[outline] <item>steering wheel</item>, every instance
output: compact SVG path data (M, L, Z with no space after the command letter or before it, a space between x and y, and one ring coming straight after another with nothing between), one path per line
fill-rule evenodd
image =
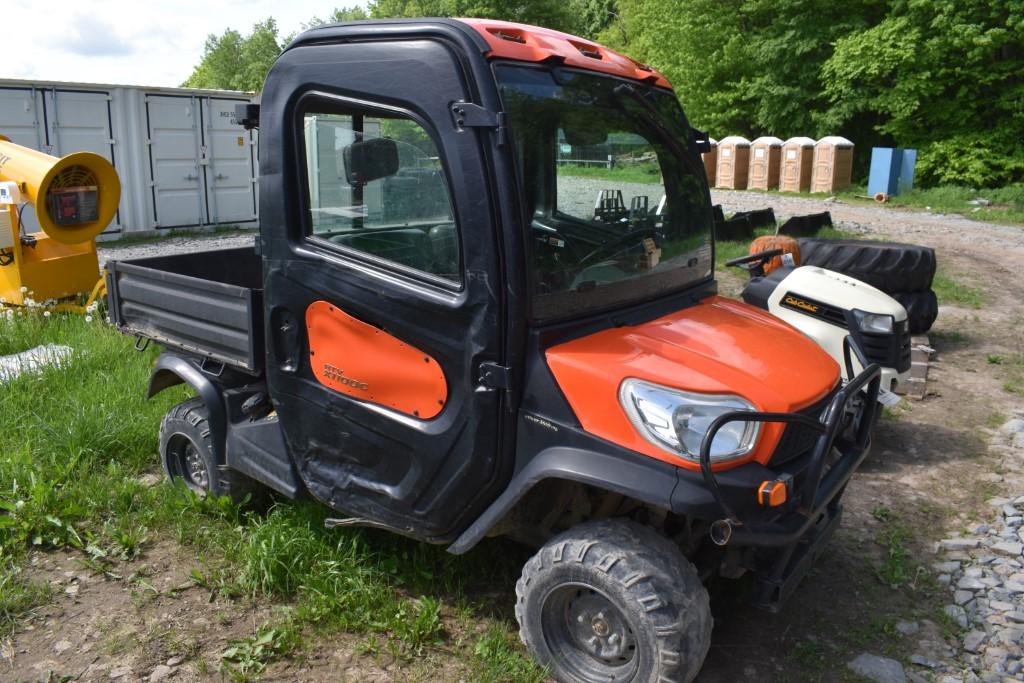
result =
M610 242L600 245L587 254L579 261L580 265L586 264L600 256L610 253L616 253L622 245L640 238L655 237L655 228L647 227L632 230L624 234Z
M727 261L725 265L743 269L749 272L751 277L764 275L764 267L771 259L785 254L784 250L777 248L740 257Z

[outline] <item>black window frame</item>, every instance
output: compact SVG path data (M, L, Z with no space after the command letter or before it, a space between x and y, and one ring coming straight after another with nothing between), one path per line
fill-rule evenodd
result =
M298 234L293 233L293 239L306 248L322 256L341 260L384 279L397 275L420 284L432 285L450 293L462 292L467 284L463 234L455 193L453 190L449 162L436 129L426 118L407 108L330 92L324 90L314 89L302 93L295 102L292 130L299 193L298 202ZM414 122L426 133L434 146L439 159L456 235L458 254L458 281L432 273L319 237L313 233L310 200L310 179L304 130L305 116L311 113L344 116L362 115L401 118ZM320 105L311 109L313 103Z

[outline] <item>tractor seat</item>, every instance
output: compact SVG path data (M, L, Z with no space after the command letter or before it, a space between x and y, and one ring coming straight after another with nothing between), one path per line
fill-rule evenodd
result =
M770 274L751 278L744 288L741 295L743 300L749 304L767 310L769 306L769 299L781 282L796 268L788 266L784 266L775 269Z

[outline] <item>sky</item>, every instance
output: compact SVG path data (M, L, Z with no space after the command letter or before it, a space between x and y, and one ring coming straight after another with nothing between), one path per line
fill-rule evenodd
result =
M230 27L247 35L255 23L271 15L277 20L281 37L296 32L314 16L327 16L338 6L366 5L364 0L342 0L338 3L307 0L163 0L159 2L111 0L4 0L3 58L0 62L0 78L179 87L202 57L204 42L209 34L220 34Z

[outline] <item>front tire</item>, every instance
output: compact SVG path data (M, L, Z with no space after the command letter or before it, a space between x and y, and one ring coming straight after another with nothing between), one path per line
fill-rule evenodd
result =
M626 520L603 520L584 523L552 539L526 564L517 586L516 616L520 626L520 636L534 658L562 683L687 683L697 676L709 648L712 623L708 595L693 565L684 558L676 546L650 528Z

